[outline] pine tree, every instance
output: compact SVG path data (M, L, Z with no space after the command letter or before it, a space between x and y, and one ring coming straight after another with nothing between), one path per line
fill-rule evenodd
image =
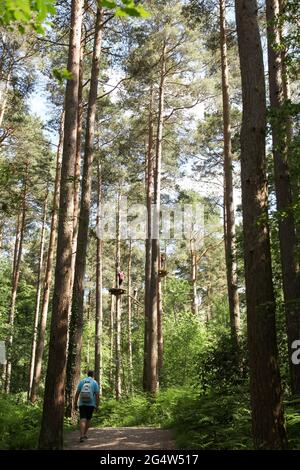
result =
M285 446L285 435L280 378L278 363L278 353L276 339L275 314L276 309L273 288L267 206L268 202L265 161L266 117L266 104L263 57L257 17L257 0L236 1L236 17L242 82L243 102L243 118L241 134L241 168L243 216L244 250L248 336L253 439L256 448L279 449Z
M68 69L73 78L67 80L65 99L65 114L63 151L61 175L61 186L60 197L56 264L50 336L48 365L45 388L43 411L39 443L39 449L60 449L63 445L63 432L64 400L66 365L66 354L68 323L68 313L71 296L70 287L71 273L73 222L74 172L76 149L77 118L78 112L78 91L80 62L81 30L83 10L83 0L73 0L72 2L68 65Z

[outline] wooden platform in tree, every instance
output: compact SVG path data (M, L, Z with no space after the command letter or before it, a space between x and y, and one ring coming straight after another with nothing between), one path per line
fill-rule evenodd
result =
M168 272L169 271L163 270L159 270L158 273L159 277L160 277L162 278L167 276Z
M112 288L110 289L109 290L110 294L115 295L117 296L122 295L126 292L126 290L121 288Z

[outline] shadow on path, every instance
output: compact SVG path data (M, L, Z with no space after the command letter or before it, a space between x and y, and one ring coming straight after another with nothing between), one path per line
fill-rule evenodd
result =
M175 444L172 438L172 434L170 430L166 430L153 428L129 427L131 428L124 427L122 428L90 428L88 435L88 439L82 443L79 442L79 431L73 431L67 434L65 438L65 450L124 450L128 449L132 450L137 449L159 449L170 450L175 449Z

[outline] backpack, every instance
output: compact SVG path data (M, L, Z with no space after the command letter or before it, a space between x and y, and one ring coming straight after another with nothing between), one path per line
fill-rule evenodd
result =
M86 380L83 384L80 394L80 398L83 403L87 402L91 402L93 399L94 393L93 386L93 382Z

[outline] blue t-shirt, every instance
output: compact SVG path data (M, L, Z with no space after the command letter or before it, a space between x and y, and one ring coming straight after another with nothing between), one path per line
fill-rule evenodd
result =
M98 384L92 377L88 377L85 379L81 380L77 388L77 392L80 394L82 387L85 382L89 381L93 383L93 399L92 399L88 402L85 401L84 403L82 402L81 397L79 401L79 406L92 406L96 407L96 393L97 395L100 391L100 389Z

